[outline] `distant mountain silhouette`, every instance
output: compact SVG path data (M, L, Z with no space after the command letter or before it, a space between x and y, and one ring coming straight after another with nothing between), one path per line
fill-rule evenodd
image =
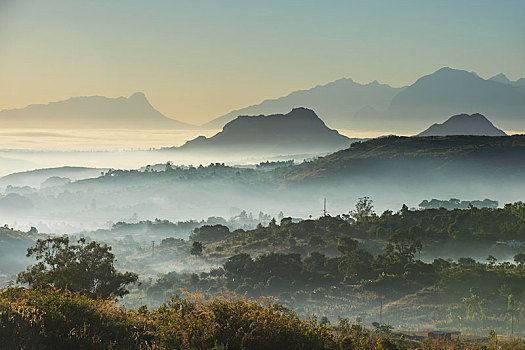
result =
M412 134L422 129L437 119L449 115L480 112L505 129L523 130L525 118L525 77L513 82L501 74L486 80L471 72L446 67L420 78L412 85L402 88L395 88L375 82L365 85L359 84L349 79L341 79L325 85L306 90L296 91L284 97L265 101L260 104L234 111L203 125L207 128L219 128L238 115L247 114L266 114L283 113L295 107L300 106L311 108L317 112L330 127L351 129L358 131L368 131L372 130Z
M482 79L474 73L450 68L442 68L434 73L421 78L395 96L388 110L381 116L372 120L354 120L354 122L362 128L369 127L373 128L383 126L401 132L413 132L415 128L422 128L428 123L445 115L452 115L462 113L472 113L479 112L493 120L506 129L520 130L524 127L525 115L525 94L514 86L496 81Z
M7 128L82 128L105 129L111 128L126 129L156 129L160 128L177 129L191 128L191 125L168 118L153 108L143 93L137 92L129 97L109 98L101 96L75 97L62 101L49 103L45 105L41 104L30 105L24 108L0 111L0 127Z
M252 153L285 154L325 153L347 148L354 139L350 139L327 127L314 111L306 108L296 108L286 114L277 114L266 116L262 115L256 116L240 116L225 125L222 131L209 138L202 136L188 142L179 148L180 150L193 151L220 152L228 151L242 153L247 152Z
M460 135L500 136L508 136L505 132L497 128L484 116L478 113L470 115L466 114L455 115L449 118L448 120L441 124L434 124L430 127L416 136L437 136Z
M330 127L345 128L352 128L351 117L363 108L367 111L384 111L389 105L392 99L403 88L395 88L375 81L368 84L360 84L350 79L339 79L339 80L307 90L301 90L293 92L286 96L280 98L265 100L260 104L233 111L204 124L203 127L213 129L221 128L227 123L240 115L257 115L262 114L267 115L272 114L285 113L296 107L302 106L316 111Z
M511 85L515 87L522 92L525 93L525 78L521 78L515 81L511 81L505 74L501 73L498 74L490 78L489 79L489 80L506 84Z
M517 86L525 86L525 78L521 78L515 81L511 81L505 74L501 73L498 74L488 79L492 81L493 81L507 84Z
M508 79L506 75L502 73L500 73L488 79L489 80L493 81L507 84L511 84L512 82Z

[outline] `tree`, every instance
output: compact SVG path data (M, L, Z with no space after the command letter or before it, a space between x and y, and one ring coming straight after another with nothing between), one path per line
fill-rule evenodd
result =
M312 234L308 236L308 245L311 247L321 247L325 245L325 242L321 236L317 234Z
M276 222L276 219L274 218L272 218L268 225L268 227L270 230L272 234L278 233L279 227Z
M138 280L138 275L131 272L120 273L114 268L115 257L108 245L100 245L96 240L89 243L83 238L78 240L77 244L70 244L69 237L57 237L37 241L34 247L27 248L27 257L35 257L37 264L28 267L26 271L18 274L17 283L27 283L31 287L37 287L51 284L57 288L79 292L93 298L121 297L129 293L126 286Z
M307 271L314 272L325 269L327 258L324 254L317 252L314 251L309 254L309 256L304 259L304 267Z
M338 268L339 272L343 274L347 278L353 281L358 281L362 279L367 279L375 277L374 271L371 267L371 263L373 259L372 255L366 251L358 248L344 255L339 261Z
M397 231L389 238L389 242L385 248L385 251L390 258L394 261L402 263L403 265L410 262L414 262L414 255L422 249L422 245L420 241L416 239L410 234L403 231Z
M375 214L373 205L373 201L368 197L363 197L358 199L358 201L355 206L355 210L351 211L349 213L352 218L357 221L363 221Z
M230 231L228 227L220 224L214 225L204 225L200 227L195 228L193 232L190 236L190 239L200 241L209 242L213 242L223 240L226 236L230 234Z
M300 254L291 253L289 254L269 253L258 257L255 261L255 267L258 273L263 280L273 276L285 278L289 278L289 276L299 276L302 269L302 263Z
M519 253L515 255L514 258L515 263L521 265L525 265L525 253Z
M487 260L488 264L492 267L496 264L497 260L494 256L490 255L489 255L486 260Z
M200 256L202 255L203 251L203 245L201 242L195 241L192 245L191 252L190 250L191 255Z
M359 242L356 240L349 237L342 237L338 239L337 248L341 254L345 255L349 255L350 253L358 248Z
M466 310L466 317L470 319L474 319L480 316L484 316L486 309L486 300L481 297L479 288L470 288L469 295L463 298L462 300Z
M235 277L240 276L248 276L253 270L254 262L250 255L245 253L241 253L228 258L227 261L223 264L224 270L230 273Z
M522 304L515 298L513 294L509 294L507 300L507 313L511 318L511 334L513 334L514 330L514 320L515 318L519 318L522 308Z

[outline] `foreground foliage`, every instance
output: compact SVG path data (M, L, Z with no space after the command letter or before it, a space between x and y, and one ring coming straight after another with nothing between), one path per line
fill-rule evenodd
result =
M347 319L341 320L338 326L331 328L313 319L302 320L293 312L267 299L251 300L227 293L213 299L201 294L188 295L184 298L176 296L159 308L149 311L146 306L133 310L127 310L108 300L90 298L84 295L63 291L51 287L40 289L10 288L0 292L0 348L5 349L227 349L414 349L525 349L525 343L520 340L509 342L498 341L496 336L487 344L463 344L458 342L442 343L425 341L417 342L407 340L402 336L395 336L376 331L370 331L360 325L350 325Z

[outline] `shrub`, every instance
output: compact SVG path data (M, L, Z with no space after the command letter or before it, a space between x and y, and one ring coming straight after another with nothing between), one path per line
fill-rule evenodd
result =
M206 349L211 348L218 344L224 345L227 349L322 349L329 348L333 342L333 337L328 327L320 325L313 320L302 320L293 312L279 305L268 299L253 300L230 293L224 293L223 295L210 299L201 294L190 295L185 298L176 296L152 314L159 328L159 337L161 346L166 348L197 349Z
M0 349L209 349L213 348L242 349L329 349L334 343L332 333L328 327L319 325L315 320L302 320L294 313L268 299L253 300L227 293L212 299L202 294L188 295L184 298L175 296L156 310L148 311L145 305L136 310L129 310L116 306L113 300L93 299L80 294L48 287L35 289L11 288L0 291Z
M93 299L81 294L48 287L35 289L11 288L0 290L0 349L187 349L256 349L325 349L329 350L370 349L405 350L419 348L429 350L478 350L482 349L525 350L525 343L522 339L504 342L494 338L489 344L463 343L456 341L441 343L435 340L427 340L418 345L405 342L403 337L396 339L374 333L359 325L350 325L347 319L341 319L338 325L332 329L317 322L316 318L302 320L293 312L269 299L263 298L254 300L226 292L218 297L211 298L205 294L175 296L156 310L149 311L146 305L134 310L127 310L116 305L113 300Z
M149 329L148 320L135 311L127 311L115 306L113 301L100 299L94 300L82 295L51 288L28 289L22 288L10 288L0 293L0 349L71 349L75 348L86 349L134 349L151 343L152 338L146 330Z

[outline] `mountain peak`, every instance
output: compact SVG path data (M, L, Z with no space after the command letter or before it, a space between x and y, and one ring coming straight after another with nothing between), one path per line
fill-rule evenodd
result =
M315 112L311 109L303 107L297 107L292 109L289 113L285 114L284 116L290 117L301 118L311 118L320 119Z
M424 77L420 78L421 79L425 78L426 77L462 77L460 76L467 77L465 76L479 77L476 73L467 71L465 70L457 69L449 67L442 67L433 73Z
M434 72L433 74L440 73L448 72L457 70L447 66L444 67L443 67Z
M511 83L511 82L505 74L501 73L498 74L488 79L489 80L502 83L507 83L505 84Z
M490 81L501 83L514 86L520 88L525 86L525 78L520 78L515 81L510 80L505 74L501 73L498 74L488 79ZM525 90L521 90L521 91L525 91Z
M177 129L190 127L191 125L168 118L155 109L149 102L143 92L136 92L127 98L125 97L110 98L102 96L89 96L73 97L63 101L51 102L46 105L30 105L25 108L1 111L0 120L0 126L11 128L22 127L71 128L110 129L114 128L145 129L159 129L164 128Z
M134 92L129 98L129 100L140 101L148 101L144 93L142 92Z
M256 124L262 127L267 127L271 125L283 127L284 125L302 128L311 128L322 127L326 128L326 126L313 110L303 107L296 107L286 114L259 115L253 116L242 115L229 122L223 127L223 131L239 130L245 128L248 124L251 127Z
M442 85L451 84L462 84L466 82L477 82L484 79L479 77L476 73L464 70L456 69L448 67L444 67L439 69L433 73L424 76L420 78L412 85L408 88L425 86L431 84L438 84Z
M441 124L434 124L430 127L416 136L438 136L461 135L495 136L507 136L507 134L500 129L496 128L485 116L479 113L475 113L470 115L466 114L461 114L452 116L448 120Z
M312 109L298 107L285 114L280 114L249 116L240 116L224 125L223 130L210 138L201 137L187 142L181 149L196 149L214 151L221 149L235 150L235 152L263 152L271 154L286 154L319 153L335 151L348 147L352 140L340 134L335 130L328 128Z

